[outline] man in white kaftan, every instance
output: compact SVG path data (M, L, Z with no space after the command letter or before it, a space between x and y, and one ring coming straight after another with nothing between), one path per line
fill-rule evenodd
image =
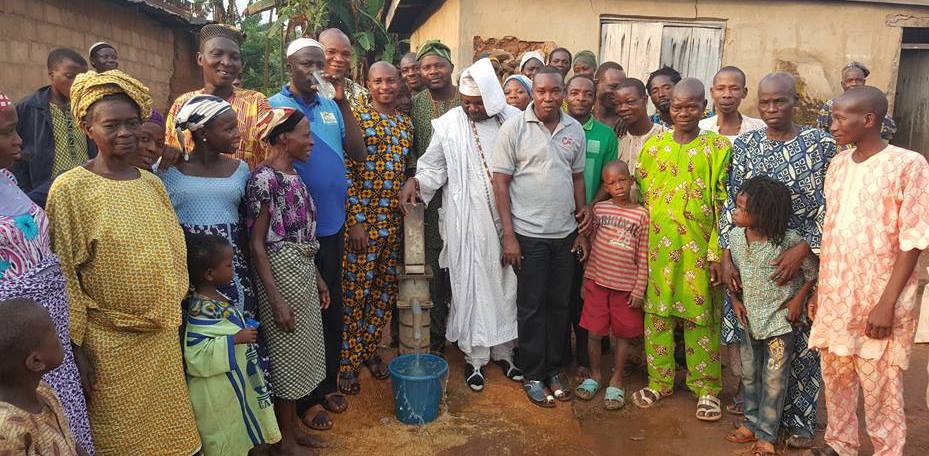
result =
M438 190L443 189L439 228L444 244L439 261L441 266L449 269L452 293L446 336L449 341L455 342L466 356L465 379L473 391L482 391L484 384L483 367L492 359L498 363L510 379L521 382L523 376L513 363L513 343L517 337L516 296L517 279L512 267L501 265L501 226L494 199L487 159L494 148L497 132L504 121L521 111L506 104L503 92L490 61L485 57L462 72L459 88L463 104L432 121L433 135L427 150L417 163L415 176L407 182L401 194L401 201L406 204L415 203L417 195L427 205Z

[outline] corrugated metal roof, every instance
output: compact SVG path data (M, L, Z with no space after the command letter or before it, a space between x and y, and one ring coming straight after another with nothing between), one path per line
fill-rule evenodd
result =
M129 6L134 6L149 16L162 22L180 25L202 25L210 22L206 19L201 17L197 17L192 14L191 3L186 0L109 0L109 1Z
M410 33L445 1L443 0L391 0L387 15L385 17L385 24L389 32L402 33ZM929 7L929 0L843 0L846 1L864 3L893 4L895 5L908 6Z

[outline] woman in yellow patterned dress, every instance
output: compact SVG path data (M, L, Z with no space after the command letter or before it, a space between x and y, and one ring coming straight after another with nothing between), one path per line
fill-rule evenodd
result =
M364 134L368 157L363 161L353 162L349 170L347 229L347 247L343 262L343 279L344 329L340 371L344 384L357 385L357 376L361 363L366 364L376 378L383 379L390 375L376 352L382 329L390 319L392 306L396 303L398 288L397 268L400 244L399 240L400 212L398 196L405 178L404 170L412 145L412 124L409 117L395 110L395 101L402 83L398 69L386 62L376 62L369 70L368 85L372 98L371 103L357 108L354 113ZM356 385L342 391L352 394L359 392Z
M147 119L152 106L148 88L117 69L101 74L90 72L78 75L71 92L71 110L83 129L100 150L95 158L57 177L50 191L46 209L51 221L52 242L66 277L70 309L70 330L73 344L84 348L93 361L78 367L87 382L88 407L97 455L192 455L200 449L200 441L185 382L178 333L181 318L180 303L188 288L184 237L164 187L156 176L133 167L128 160L137 148L142 117Z

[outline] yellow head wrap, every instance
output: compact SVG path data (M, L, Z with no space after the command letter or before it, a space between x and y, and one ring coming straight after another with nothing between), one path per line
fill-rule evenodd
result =
M152 100L149 89L138 80L117 69L101 73L90 71L77 75L71 89L70 96L71 111L74 119L78 122L83 120L91 106L102 98L109 95L123 93L130 97L139 107L141 119L146 119L150 117L152 109Z

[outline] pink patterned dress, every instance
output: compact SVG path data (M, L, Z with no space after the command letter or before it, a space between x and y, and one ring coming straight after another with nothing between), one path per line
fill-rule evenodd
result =
M842 152L832 160L825 182L826 212L823 232L818 294L819 304L812 327L809 346L820 350L822 372L828 421L825 437L826 444L842 455L857 454L859 448L857 407L859 392L863 395L867 429L876 456L902 456L906 438L906 419L904 408L902 373L908 366L916 325L916 271L911 275L896 303L892 333L888 339L874 339L865 335L869 315L879 301L892 273L894 263L902 252L929 248L929 164L920 154L893 146L889 147L859 164L852 159L854 149Z
M49 220L44 211L37 205L30 202L27 212L15 215L0 213L0 300L21 297L29 298L42 305L47 309L54 323L65 354L62 365L44 376L44 380L52 387L61 402L76 441L91 455L95 454L86 408L86 404L72 350L69 329L69 310L65 287L65 279L60 269L58 259L50 249ZM22 198L28 199L16 186L16 180L9 171L0 168L0 197L9 199Z
M929 168L924 157L917 153L894 146L889 147L862 163L852 161L853 150L841 152L831 163L825 183L825 191L827 211L824 224L820 275L818 287L819 305L810 338L810 346L828 351L839 356L855 356L876 360L889 352L892 365L906 370L914 337L917 313L915 296L918 276L914 272L901 294L897 304L892 338L882 340L871 339L865 335L869 314L878 302L890 277L895 260L902 251L929 248Z

